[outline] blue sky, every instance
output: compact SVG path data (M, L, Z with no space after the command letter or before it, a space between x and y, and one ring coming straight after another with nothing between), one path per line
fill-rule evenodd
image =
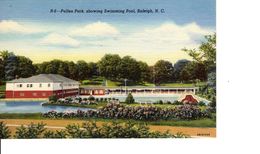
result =
M83 59L87 61L97 61L106 53L116 53L122 55L130 55L137 59L146 61L151 64L160 59L164 59L174 62L179 59L186 58L190 58L182 52L181 48L185 47L196 48L203 39L203 36L215 32L216 16L215 0L138 0L131 0L127 1L119 0L59 0L0 0L0 50L7 50L30 57L35 62L39 62L56 58L67 60L74 60ZM150 14L71 14L49 13L50 9L113 9L164 9L166 13Z

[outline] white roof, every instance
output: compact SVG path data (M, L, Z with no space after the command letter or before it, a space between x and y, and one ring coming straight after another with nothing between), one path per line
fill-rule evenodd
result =
M27 78L23 78L15 79L7 82L12 83L42 83L55 82L72 83L77 84L75 83L79 84L79 82L65 77L57 74L41 74Z

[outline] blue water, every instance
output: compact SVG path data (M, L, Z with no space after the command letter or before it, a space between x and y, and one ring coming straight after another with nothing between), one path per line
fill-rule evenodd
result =
M29 101L15 102L11 102L7 101L9 102L0 102L0 113L40 113L38 112L42 113L47 112L53 110L58 111L56 112L71 111L76 111L80 109L81 110L89 110L89 108L74 107L62 106L42 106L41 104L45 102L33 101Z

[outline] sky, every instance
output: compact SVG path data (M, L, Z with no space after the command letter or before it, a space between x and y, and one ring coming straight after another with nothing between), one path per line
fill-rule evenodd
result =
M28 57L35 63L56 59L68 60L73 61L82 60L96 62L106 53L117 54L121 56L129 55L138 60L144 61L151 65L161 59L175 62L180 59L192 59L186 53L181 50L185 47L190 49L197 48L204 39L203 35L210 35L216 31L216 4L215 0L134 0L62 0L0 0L0 50L7 50L13 52L18 55L22 55ZM79 13L79 10L102 10L102 13ZM107 10L121 10L126 11L123 13L104 13L105 8ZM146 11L142 13L137 13L138 9L143 10L152 10L153 14ZM135 10L135 13L127 13L126 10ZM55 9L58 11L63 10L62 12L50 13ZM71 13L65 12L69 10L74 11ZM159 13L154 13L156 8ZM74 12L77 8L77 13Z

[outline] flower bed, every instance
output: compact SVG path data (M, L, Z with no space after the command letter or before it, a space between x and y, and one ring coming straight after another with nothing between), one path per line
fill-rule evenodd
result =
M182 105L178 106L175 108L163 108L152 106L128 106L117 103L108 103L107 105L101 108L96 110L92 110L84 111L79 110L76 112L61 112L51 111L43 114L43 117L50 118L98 118L119 119L123 119L146 120L170 120L174 119L179 120L192 120L204 118L209 118L211 117L211 113L207 110L202 111L199 107L191 105Z

